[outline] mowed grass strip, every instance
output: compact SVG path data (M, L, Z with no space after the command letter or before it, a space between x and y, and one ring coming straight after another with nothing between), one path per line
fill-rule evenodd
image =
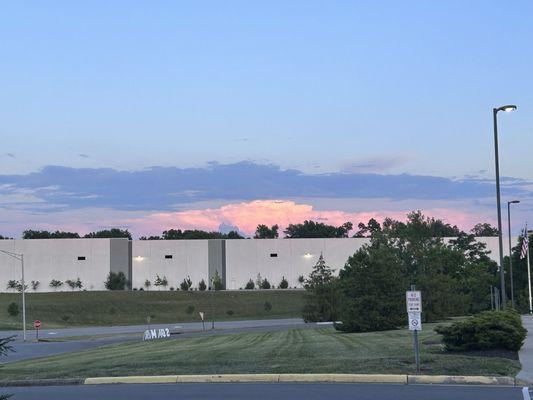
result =
M1 379L69 378L80 377L176 374L275 373L414 373L414 361L411 333L406 330L353 334L340 333L331 328L314 329L294 329L285 331L249 333L165 340L106 346L87 351L7 364L2 369ZM500 375L513 376L518 372L520 365L518 361L505 358L447 354L443 353L439 344L439 336L432 331L433 324L426 324L421 336L422 373L460 375Z
M31 327L32 321L38 319L42 321L42 329L81 326L104 326L144 324L150 315L152 323L163 323L199 321L198 311L204 311L206 320L211 320L213 316L217 320L259 319L300 317L304 303L304 290L257 290L250 291L128 291L33 293L29 292L26 297L28 327ZM18 304L21 311L21 293L0 294L0 329L21 329L21 316L10 317L7 312L8 303L14 302Z

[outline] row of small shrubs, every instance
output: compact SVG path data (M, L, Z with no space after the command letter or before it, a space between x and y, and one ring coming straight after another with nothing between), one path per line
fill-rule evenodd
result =
M259 273L255 282L251 279L247 282L244 288L246 290L252 290L256 288L261 289L275 289L276 287L269 282L267 278L262 278ZM283 276L281 281L277 288L280 289L289 289L289 284L285 277Z
M522 346L527 334L527 330L523 327L521 317L517 312L510 310L504 311L488 311L477 314L463 321L456 322L448 326L436 326L435 331L443 336L442 341L447 351L454 351L484 350L501 349L514 351L518 351Z

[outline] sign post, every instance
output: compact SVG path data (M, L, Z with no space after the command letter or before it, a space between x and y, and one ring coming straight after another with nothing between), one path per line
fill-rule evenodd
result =
M409 326L409 330L413 331L414 343L415 358L416 368L417 373L420 373L420 356L418 335L418 331L422 331L421 315L422 309L422 305L421 292L415 290L415 285L411 285L411 291L406 291L406 302L408 317Z
M35 320L33 324L34 328L36 331L36 340L38 343L39 339L39 330L41 326L41 321L39 320Z
M203 328L203 331L205 331L204 313L205 312L199 312L199 315L201 319Z

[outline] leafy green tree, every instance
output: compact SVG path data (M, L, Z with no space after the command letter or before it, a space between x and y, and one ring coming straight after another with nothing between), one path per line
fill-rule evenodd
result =
M0 240L8 240L12 239L11 237L7 237L7 236L0 235Z
M156 279L154 281L154 286L158 287L158 289L161 285L162 287L162 278L158 275L156 275Z
M253 290L255 288L255 284L253 280L252 279L248 279L250 280L246 283L245 288L247 290Z
M84 236L84 238L126 238L130 240L132 239L132 235L131 234L128 230L124 230L117 228L111 228L113 229L106 230L102 230L94 232L89 233Z
M267 225L261 224L257 226L256 231L254 237L256 239L278 238L279 234L278 232L279 228L278 224L273 225L269 228Z
M106 280L105 285L106 289L111 290L125 290L128 283L127 279L125 275L121 270L117 273L111 271L108 276Z
M287 289L289 285L287 279L283 276L281 281L279 285L279 288L282 289Z
M202 279L199 283L198 285L198 289L201 291L205 291L207 288L207 287L206 283L204 279Z
M57 239L76 238L80 238L80 234L73 232L67 232L59 231L51 232L43 230L24 230L23 233L23 239Z
M183 278L185 279L180 283L180 286L181 290L185 291L189 291L192 287L193 284L192 281L189 276L187 278Z
M215 290L222 290L224 289L224 285L218 271L215 271L215 274L213 278L212 279L212 288Z
M69 286L71 290L74 290L76 287L76 281L68 279L64 282Z
M167 240L180 240L203 239L241 239L245 238L235 231L231 231L226 234L219 232L209 232L201 230L186 230L182 231L181 229L171 229L163 232L162 239Z
M40 284L40 281L36 280L32 280L31 283L32 290L36 291L38 288Z
M75 287L80 290L81 290L83 286L82 282L79 277L78 277L75 282Z
M150 280L146 279L144 283L144 286L146 290L149 290L150 286L151 288L151 284Z
M339 295L337 279L334 275L334 271L325 263L322 253L305 283L306 294L305 295L305 304L303 312L303 319L307 322L336 321L338 316L339 300Z
M498 236L498 229L494 227L488 223L478 223L472 228L471 233L476 237L489 237Z
M7 289L16 290L19 284L19 282L15 280L9 280L7 284Z
M365 245L349 258L344 268L339 272L340 308L339 318L343 323L334 325L337 329L348 332L361 332L394 329L406 324L405 293L407 285L403 263L398 249L384 234L372 237L370 245Z
M367 237L371 236L371 235L381 231L381 225L373 218L371 218L366 225L362 222L358 224L358 229L359 229L354 235L354 237Z
M322 223L307 220L300 224L289 224L289 225L284 232L286 238L345 238L349 236L349 231L352 230L353 226L352 222L347 222L338 227L333 226Z
M63 284L63 282L55 279L52 279L49 284L49 286L55 290L56 290L62 286Z

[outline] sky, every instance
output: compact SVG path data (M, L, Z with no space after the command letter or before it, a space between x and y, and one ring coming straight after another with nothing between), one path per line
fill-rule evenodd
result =
M63 229L84 232L118 226L132 230L135 236L157 234L168 228L226 230L235 228L250 235L258 223L287 225L309 219L335 224L387 217L404 218L407 212L417 209L468 230L477 222L496 222L492 107L517 103L518 111L499 115L502 201L521 199L520 205L513 205L513 230L515 234L533 213L533 175L531 157L533 142L533 2L467 1L426 2L296 1L100 2L39 1L5 2L0 17L0 234L18 237L24 229Z

